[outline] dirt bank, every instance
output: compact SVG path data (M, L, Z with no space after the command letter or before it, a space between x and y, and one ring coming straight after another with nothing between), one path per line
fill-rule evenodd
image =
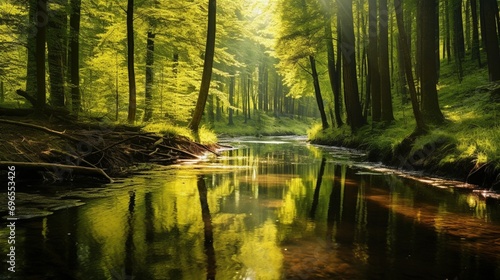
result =
M168 165L182 159L197 159L205 153L215 153L215 145L210 147L190 141L186 138L170 135L159 135L155 133L142 131L140 127L134 126L108 124L96 121L78 122L63 119L32 115L28 117L0 117L0 168L6 172L8 166L15 166L18 180L51 182L92 178L110 182L113 178L127 175L139 163Z

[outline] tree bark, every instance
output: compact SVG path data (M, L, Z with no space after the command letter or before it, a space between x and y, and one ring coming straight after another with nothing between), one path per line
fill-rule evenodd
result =
M190 121L189 127L192 131L196 133L198 132L206 102L208 95L213 68L213 61L215 49L216 27L216 0L208 0L208 23L207 34L206 47L203 71L201 84L198 98L191 122Z
M453 0L452 3L453 25L453 31L454 37L453 35L454 47L455 51L458 58L463 59L465 56L465 47L464 30L463 26L462 5L462 0Z
M421 20L420 18L422 36L420 37L421 43L420 41L422 56L426 58L421 63L421 69L426 71L421 71L421 85L422 91L421 96L422 114L427 123L434 123L438 124L444 122L444 117L439 107L438 96L436 87L438 80L437 75L436 58L437 52L435 44L436 36L436 29L435 25L437 15L438 17L436 0L426 0L421 2L420 10Z
M70 35L68 56L68 60L70 76L71 97L72 103L72 111L73 115L78 116L81 106L80 86L80 82L79 69L80 71L79 61L80 57L79 52L79 45L81 9L81 0L71 0L70 31Z
M377 0L369 0L369 34L368 57L368 63L370 86L369 90L371 94L371 104L372 122L379 122L381 119L381 110L380 77L378 55L379 55L378 46L378 34L377 17L378 13L377 8Z
M0 81L0 103L4 103L5 99L4 88L4 81L2 81L4 80Z
M229 92L229 96L228 121L228 125L234 125L233 119L233 115L234 111L232 108L233 105L234 107L234 100L235 82L235 78L234 74L230 76Z
M127 15L127 49L128 67L129 89L129 95L128 118L128 123L133 124L135 123L136 115L136 84L135 80L134 57L134 37L133 20L133 16L134 0L128 0Z
M29 0L29 9L28 13L29 21L29 27L30 27L27 39L27 67L26 86L25 91L34 96L36 96L37 90L37 68L36 51L38 27L38 22L39 20L37 14L38 0Z
M428 128L423 119L419 106L417 97L417 93L413 76L411 59L410 50L408 43L403 18L403 12L401 0L394 0L394 3L399 34L398 38L400 47L402 47L398 50L402 53L404 64L404 68L409 89L412 104L413 114L415 118L416 122L416 131L414 132L421 133L427 132Z
M319 79L316 67L316 62L314 56L310 55L309 58L311 66L314 88L315 92L315 96L319 111L321 117L322 125L323 130L326 130L329 126L327 119L326 113L325 112L323 100L322 98L320 86Z
M52 5L58 5L59 7L51 8L52 17L48 24L47 35L48 62L49 70L50 92L50 104L54 107L65 107L65 86L64 88L65 73L64 68L65 68L67 37L66 33L67 29L67 18L66 9L67 3L60 0L52 1Z
M355 38L354 31L352 1L350 0L339 0L339 15L342 24L341 28L342 32L342 46L343 68L344 91L346 102L346 109L348 118L348 122L351 126L352 130L356 130L361 127L366 123L363 117L361 106L359 99L359 93L357 81L356 64Z
M481 23L482 23L481 27L482 35L485 45L486 50L488 67L489 77L489 81L495 81L500 80L500 53L499 40L496 28L497 24L496 17L499 15L494 13L498 10L498 3L494 0L480 0L481 17L482 17Z
M470 0L471 11L472 19L472 45L471 52L472 58L473 60L477 60L478 62L479 67L482 67L482 64L480 54L480 49L479 32L478 13L477 4L477 0Z
M45 42L46 44L46 32L47 26L49 19L47 12L47 0L39 0L37 5L36 18L37 31L36 36L36 48L35 52L36 56L36 74L37 92L36 96L38 109L42 109L46 104L46 69L45 65L46 59L45 57L46 53Z
M380 16L379 23L379 40L380 44L379 49L380 54L379 57L380 81L381 109L381 120L385 122L391 122L394 120L393 111L392 100L391 85L389 63L389 51L388 47L389 43L388 38L388 28L389 22L388 17L387 0L380 0L379 5L379 11Z
M154 57L154 51L155 43L154 41L155 35L152 31L148 31L147 36L147 43L146 66L146 78L145 101L145 109L143 121L147 122L151 120L153 113L152 103L153 95L154 69L153 71Z
M341 107L340 88L337 70L336 68L334 48L333 44L332 31L331 24L332 26L332 17L330 13L325 14L325 37L327 50L328 62L328 69L329 79L333 94L334 100L333 99L334 108L335 120L337 127L342 127L343 123L341 115Z

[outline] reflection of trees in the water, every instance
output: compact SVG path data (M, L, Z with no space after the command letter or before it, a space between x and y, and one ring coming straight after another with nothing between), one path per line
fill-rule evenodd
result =
M323 157L321 161L321 165L318 174L315 187L313 198L313 200L310 213L310 219L314 219L317 207L319 202L319 198L320 190L324 173L326 161L326 157Z
M135 191L131 190L129 193L130 198L128 206L128 214L126 228L127 234L126 232L125 251L125 271L126 275L134 275L135 252L134 239L134 224L135 196Z
M199 198L201 209L202 218L204 226L204 250L207 257L206 279L215 279L216 273L216 259L215 254L213 233L212 220L207 199L207 188L203 176L198 176L197 185L198 190L199 194Z
M48 218L39 226L44 230L30 229L24 241L28 246L39 249L22 257L21 266L46 266L39 275L69 276L82 275L106 279L131 273L137 279L199 279L202 274L208 278L229 279L236 277L253 279L308 278L316 277L354 279L371 277L399 279L404 277L453 278L462 272L461 277L481 279L485 274L477 270L492 271L492 263L500 267L496 249L484 240L496 241L499 229L489 223L500 219L498 208L492 207L472 194L426 187L419 183L388 175L380 176L361 174L345 165L338 165L327 155L300 162L305 153L285 146L286 151L274 151L268 147L263 146L259 155L252 148L234 153L230 163L243 168L224 168L205 170L182 168L174 171L166 178L135 177L130 185L125 184L116 190L111 197L90 201L86 207L71 209ZM484 254L492 258L485 262ZM461 266L472 268L464 272ZM39 255L47 256L43 261Z

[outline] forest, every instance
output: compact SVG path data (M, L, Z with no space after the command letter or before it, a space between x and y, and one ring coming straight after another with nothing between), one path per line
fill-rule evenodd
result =
M116 1L44 0L23 2L6 0L0 4L0 114L4 116L24 116L39 112L71 119L133 125L192 136L191 131L230 136L243 135L308 134L312 142L353 147L368 150L372 159L402 166L424 150L425 159L415 167L440 166L445 172L460 164L460 172L487 169L492 177L500 167L497 145L499 139L498 118L500 67L500 22L497 0L398 1L372 0L214 1ZM431 156L425 154L428 145L433 147Z
M112 0L0 0L0 178L7 179L0 196L0 253L3 257L0 269L10 274L4 279L445 279L500 279L500 0Z

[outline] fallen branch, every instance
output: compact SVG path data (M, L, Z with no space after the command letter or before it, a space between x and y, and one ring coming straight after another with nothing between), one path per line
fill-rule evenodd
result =
M91 156L95 154L102 153L107 150L113 147L128 141L133 139L137 138L137 136L134 136L127 138L120 141L114 143L104 148L93 152L86 155L85 155L86 157Z
M200 158L200 157L192 153L185 151L181 149L176 148L169 146L161 144L158 145L158 146L166 149L170 149L170 150L178 152L191 157L191 158L196 159Z
M23 168L39 170L42 169L51 169L55 170L60 169L65 170L69 170L77 173L91 175L98 175L105 178L109 180L110 184L114 182L112 178L107 175L103 170L99 168L95 168L87 167L66 165L40 162L20 162L4 161L0 161L0 167L15 166L17 170L17 168Z

